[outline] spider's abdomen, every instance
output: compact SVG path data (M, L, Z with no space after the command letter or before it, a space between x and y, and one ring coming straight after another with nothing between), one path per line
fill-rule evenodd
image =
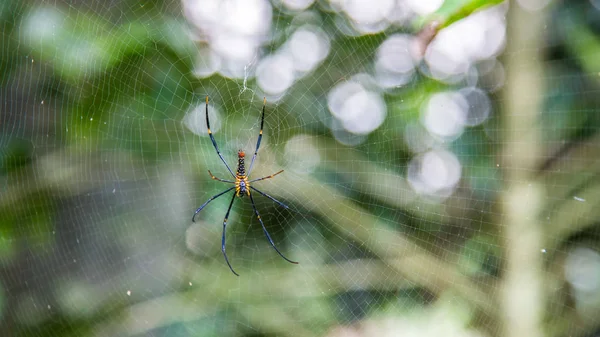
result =
M248 194L249 187L246 179L240 179L238 186L239 186L238 195L239 196L243 196L247 194Z
M250 194L250 190L249 185L250 187L248 180L246 176L242 176L238 175L237 177L236 175L235 187L237 196L242 197Z
M249 195L250 191L249 184L246 174L245 169L245 155L244 151L240 150L238 152L238 163L236 179L235 183L236 191L236 195L239 196Z

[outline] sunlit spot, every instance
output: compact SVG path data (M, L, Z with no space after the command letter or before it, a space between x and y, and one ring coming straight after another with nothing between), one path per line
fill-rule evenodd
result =
M378 128L383 122L387 113L386 109L386 105L380 94L367 90L363 85L355 81L347 81L339 84L330 91L328 95L328 108L331 113L342 125L345 130L355 134L367 134Z
M411 9L416 13L422 16L428 15L436 11L443 4L444 0L407 0L407 6Z
M199 41L208 42L209 47L221 58L221 62L213 62L208 65L221 67L217 71L229 77L240 78L248 75L246 67L256 60L261 45L267 38L268 32L271 26L272 8L269 2L265 0L182 0L185 17L198 31L194 34ZM199 75L208 71L197 71ZM211 69L209 66L204 69Z
M217 35L213 40L212 46L215 52L229 62L233 62L243 64L251 62L253 57L255 56L258 45L256 40L240 35L233 35L235 34L228 35L222 34L224 35Z
M64 62L69 65L68 68L75 71L79 70L84 71L87 69L90 70L96 65L101 64L100 59L108 58L109 56L105 49L100 48L100 46L89 43L85 42L71 44L66 50L64 57Z
M378 47L375 63L376 78L380 86L387 88L403 85L409 82L412 77L415 67L416 62L411 51L411 45L412 39L409 35L399 34L393 34Z
M425 56L425 61L429 68L432 77L441 80L458 75L464 76L474 62L492 57L499 54L502 50L505 42L504 10L498 6L478 12L440 31L428 47Z
M426 104L421 119L423 125L431 134L449 140L456 138L462 134L466 121L468 107L468 103L462 95L452 92L444 92L432 95Z
M373 24L384 20L385 18L393 8L394 4L394 0L365 1L366 0L346 0L341 3L348 16L358 23L363 24Z
M463 96L467 103L467 116L465 122L466 125L471 126L475 126L484 123L488 119L492 107L491 105L491 101L488 96L483 90L477 88L469 87L461 89L458 93Z
M407 25L414 16L413 10L409 8L408 3L402 0L397 0L395 5L393 9L388 13L386 17L387 21L393 24L400 25Z
M570 284L570 288L578 308L596 308L597 311L600 307L600 254L595 250L585 247L578 247L570 251L567 256L564 263L564 272L566 281Z
M364 1L366 0L333 0L332 4L334 8L339 9L346 13L347 18L349 19L350 23L355 30L361 33L373 33L382 31L389 26L389 22L387 19L392 13L396 5L394 0ZM350 30L345 33L351 34Z
M299 11L303 10L309 7L315 1L313 0L282 0L282 4L283 3L285 7L292 10Z
M264 58L258 66L256 71L257 83L260 88L266 93L270 95L277 95L282 93L286 90L293 84L295 79L294 72L294 66L292 60L287 55L283 54L284 55L275 55Z
M311 26L303 26L294 32L287 43L289 46L289 51L293 58L293 64L296 70L300 72L308 72L313 70L329 54L330 42L326 35L318 28Z
M35 9L25 20L23 31L25 35L31 42L35 42L55 39L61 36L65 28L64 26L65 18L64 14L54 8L41 7Z
M283 95L296 81L312 71L327 57L330 48L330 44L329 40L321 30L315 27L309 25L305 25L295 31L287 42L278 50L274 53L262 59L256 69L256 77L258 86L268 95L273 96ZM272 97L272 99L277 99L277 97Z
M427 195L444 198L450 196L461 177L462 166L454 153L443 150L432 150L416 157L412 159L409 165L407 176L409 183L417 193Z
M184 125L193 133L200 136L204 136L208 137L208 132L206 123L206 119L205 110L206 108L204 104L200 104L194 108L184 116L183 121ZM216 109L212 103L209 106L209 114L211 129L213 133L219 130L221 126L221 118L219 113Z

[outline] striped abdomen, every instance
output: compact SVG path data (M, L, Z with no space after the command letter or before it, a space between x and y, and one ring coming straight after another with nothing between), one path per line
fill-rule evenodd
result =
M239 196L249 195L249 182L248 182L245 170L245 155L244 151L239 150L238 153L238 163L235 186L236 184L236 195Z

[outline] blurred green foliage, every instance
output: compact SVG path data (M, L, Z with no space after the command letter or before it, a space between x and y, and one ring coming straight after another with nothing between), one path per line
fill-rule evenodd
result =
M238 203L228 235L228 251L243 271L241 279L231 277L221 261L219 224L203 222L201 255L186 250L185 232L197 203L220 190L205 172L219 163L210 142L189 132L182 123L184 116L208 94L224 115L218 141L244 133L254 138L261 99L242 82L217 75L199 79L193 72L199 47L187 36L187 24L176 3L130 1L89 4L7 1L0 4L0 95L1 99L0 150L2 193L0 200L0 334L8 336L114 336L118 335L209 336L323 335L340 326L414 312L426 316L427 308L457 316L462 328L473 327L489 332L497 330L494 305L486 298L502 271L502 235L495 222L495 200L503 182L496 158L500 141L497 115L486 125L471 128L449 146L464 166L460 190L445 203L423 200L404 202L401 194L412 190L403 181L412 152L404 141L406 125L419 122L423 103L434 93L458 88L418 74L409 85L384 94L388 115L385 124L355 148L338 144L322 121L327 114L326 91L336 83L368 68L380 43L393 31L354 37L334 34L336 16L313 4L332 40L331 54L315 72L300 80L276 106L268 104L270 147L261 150L261 174L278 171L287 139L300 134L310 134L320 156L327 158L309 178L291 173L271 186L270 193L292 205L292 211L282 211L267 202L259 205L268 228L282 248L300 255L313 253L315 263L297 270L284 265L266 245L260 226L246 226L254 218L250 206ZM554 151L565 143L593 139L599 127L597 94L600 46L597 29L586 20L585 6L557 5L549 60L542 127L548 162L562 158ZM433 20L442 20L439 30L499 1L447 1L434 16L416 19L413 34ZM81 278L89 282L89 295L90 313L69 314L76 301L61 295L57 288ZM594 224L595 214L590 208L575 230L563 223L547 230L557 246ZM267 44L266 53L284 44L295 15L275 8L274 30L279 33ZM41 38L26 27L27 17L40 14L60 25L57 34ZM219 222L228 200L217 200L203 215ZM548 185L559 180L552 170L546 177ZM173 216L180 199L191 200ZM35 296L35 305L26 307L26 296ZM165 251L179 257L176 261L167 259ZM170 267L159 271L152 268L161 263ZM442 303L449 295L456 307ZM570 189L560 201L572 198Z

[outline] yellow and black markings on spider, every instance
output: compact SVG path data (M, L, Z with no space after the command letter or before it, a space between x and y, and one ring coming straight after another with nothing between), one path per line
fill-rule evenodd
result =
M262 140L265 114L266 98L263 99L263 103L260 130L255 150L247 174L245 167L245 153L242 149L238 151L238 161L237 170L235 175L223 157L218 147L211 130L208 112L208 96L206 96L206 123L209 137L219 157L224 164L234 180L228 180L219 178L213 175L209 169L208 171L212 179L222 182L235 185L215 195L210 198L196 210L191 220L195 222L195 216L209 203L213 200L233 190L234 191L223 222L222 242L221 249L225 259L230 269L235 275L239 276L232 267L227 257L225 245L225 236L227 221L235 198L247 196L249 197L255 214L270 244L279 255L288 262L296 264L298 263L287 258L281 253L275 245L262 220L255 205L251 190L260 194L276 203L283 208L289 208L288 206L269 195L255 188L251 183L271 178L283 172L282 170L271 175L260 178L249 180L250 175Z

